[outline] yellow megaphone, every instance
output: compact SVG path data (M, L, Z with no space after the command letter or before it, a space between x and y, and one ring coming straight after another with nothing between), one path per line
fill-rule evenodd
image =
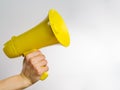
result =
M39 24L28 31L18 36L13 36L9 41L4 44L4 46L3 50L8 57L11 58L17 57L23 55L25 55L35 50L36 49L37 49L47 46L59 43L66 47L67 46L69 46L70 40L70 39L69 35L68 30L63 19L57 11L53 9L52 9L48 12L48 16ZM48 75L47 73L43 73L43 75L39 78L42 80L44 80Z

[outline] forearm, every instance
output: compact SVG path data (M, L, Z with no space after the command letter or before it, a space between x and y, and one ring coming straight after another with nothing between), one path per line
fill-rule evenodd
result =
M45 72L48 71L47 60L46 62L45 57L39 50L37 51L36 51L25 56L24 62L23 64L23 68L21 74L10 77L6 79L0 81L0 90L21 90L26 88L40 80L41 75Z
M21 90L31 85L31 82L22 76L20 75L17 75L10 77L6 79L0 81L0 90Z

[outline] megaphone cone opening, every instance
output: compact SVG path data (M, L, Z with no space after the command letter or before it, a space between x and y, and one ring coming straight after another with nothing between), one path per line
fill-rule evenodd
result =
M59 43L66 47L69 46L70 42L70 38L67 27L63 19L59 13L54 9L53 9L49 10L48 16L49 18L49 20L52 30L56 37Z

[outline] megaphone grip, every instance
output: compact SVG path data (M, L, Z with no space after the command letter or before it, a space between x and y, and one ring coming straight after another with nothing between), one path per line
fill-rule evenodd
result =
M46 79L48 76L48 74L49 73L45 72L40 76L40 80L42 80L42 81ZM38 49L33 49L28 51L27 51L23 53L23 56L27 56L26 55L33 52L37 50Z
M46 72L45 72L41 75L40 80L44 81L42 80L44 80L48 77L48 73Z

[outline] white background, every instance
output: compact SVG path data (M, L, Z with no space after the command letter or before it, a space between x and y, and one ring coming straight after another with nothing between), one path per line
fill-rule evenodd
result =
M16 58L10 59L5 55L2 49L4 43L8 40L14 35L18 35L26 31L36 25L40 22L47 16L49 9L53 8L57 10L61 14L65 21L68 27L70 33L71 39L71 43L69 47L65 48L60 45L55 45L48 47L40 49L46 56L50 70L49 71L49 77L44 81L40 81L25 90L82 90L120 90L120 1L118 0L0 0L0 80L10 76L17 74L21 72L23 57Z

